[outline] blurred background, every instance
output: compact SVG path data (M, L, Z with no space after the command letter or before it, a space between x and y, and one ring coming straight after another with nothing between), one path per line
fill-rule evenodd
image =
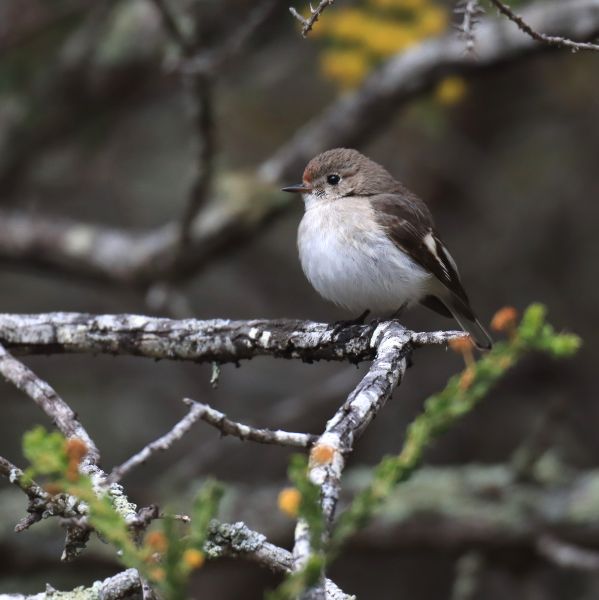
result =
M544 357L528 357L477 409L442 437L427 455L421 480L405 485L427 513L451 513L442 504L461 492L461 485L435 488L447 477L480 469L494 483L541 427L544 437L541 465L563 486L582 473L592 476L599 460L596 371L599 288L597 277L599 202L599 55L546 49L468 74L442 73L427 89L389 109L359 144L359 149L381 163L428 202L483 322L505 304L522 309L535 300L547 305L552 324L581 334L585 346L574 360L557 364ZM0 221L12 215L97 225L125 232L145 232L182 219L198 180L198 151L204 147L193 78L183 73L182 52L166 29L156 1L1 0L0 7ZM285 2L258 3L247 0L170 0L183 32L199 29L196 51L206 52L252 28L240 49L232 51L210 76L213 152L210 187L216 191L238 176L251 186L257 172L302 126L346 94L368 92L366 77L389 58L445 33L459 20L454 3L429 0L370 0L336 3L304 40ZM108 470L169 429L184 413L183 396L210 403L233 419L259 426L318 433L367 368L334 363L310 364L265 358L223 367L218 389L210 388L210 366L120 357L52 356L24 360L71 404L102 451L102 465ZM190 273L173 281L129 282L87 276L84 269L49 267L32 252L0 251L1 312L69 311L244 319L282 317L334 321L347 316L318 297L302 275L294 239L303 208L300 199L282 197L277 188L301 180L302 163L281 173L286 181L260 181L277 210ZM342 589L361 598L425 600L458 597L455 575L476 565L481 575L474 598L553 599L596 598L599 592L598 572L558 568L517 535L455 542L435 540L434 521L428 536L420 536L416 524L407 539L391 527L374 526L356 539L334 565L330 575ZM131 474L125 482L130 498L140 505L158 503L183 512L203 478L212 475L230 488L223 514L266 533L274 543L291 547L293 522L276 511L277 492L285 485L288 450L225 438L201 422L182 441ZM61 565L62 532L56 522L44 522L21 534L13 533L14 523L23 515L24 503L19 491L2 482L0 490L0 593L43 591L46 581L61 590L88 584L120 569L109 552L96 540L76 563ZM362 482L365 467L400 449L407 424L420 411L423 401L463 366L460 357L437 347L418 350L407 376L380 418L370 426L351 458L347 489ZM258 599L279 580L253 564L223 560L206 565L193 579L193 597ZM4 417L0 422L1 454L22 466L22 432L47 419L32 402L2 382ZM454 327L451 323L422 308L405 315L406 326L420 330ZM598 521L584 523L589 547L599 546ZM387 517L392 522L411 515L414 505ZM440 506L429 505L431 484ZM490 512L504 510L503 497Z

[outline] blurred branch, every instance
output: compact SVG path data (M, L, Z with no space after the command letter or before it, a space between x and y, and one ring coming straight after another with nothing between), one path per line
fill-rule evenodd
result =
M185 74L194 74L199 73L214 75L230 60L239 54L249 40L274 12L278 7L278 2L274 0L264 0L252 9L246 19L221 43L212 48L207 48L193 54L182 61L179 69Z
M584 571L599 572L599 551L587 549L566 542L550 534L544 534L538 540L537 545L537 549L540 555L561 568L580 570Z
M291 179L301 173L308 160L325 149L337 146L356 146L371 138L389 122L390 117L404 104L419 95L428 92L441 79L449 73L460 73L468 77L498 64L517 61L544 48L504 19L484 18L478 23L476 31L477 41L476 58L464 52L464 44L459 32L427 40L393 57L377 70L355 91L336 100L317 117L303 127L260 168L259 174L268 181ZM522 14L535 29L547 31L566 37L593 38L599 33L599 0L573 0L569 2L550 2L540 1L527 6Z
M147 445L140 451L119 466L114 468L109 477L109 481L114 482L118 482L128 473L134 468L142 464L156 452L168 450L174 442L181 439L198 419L201 418L201 406L191 402L186 402L189 407L189 411L168 433L151 443Z
M311 3L309 4L310 10L310 17L308 18L303 17L295 8L291 7L289 9L290 13L302 24L302 36L305 38L326 8L332 5L335 0L321 0L316 8L312 7Z
M174 43L180 47L185 52L193 50L189 39L185 34L181 26L177 17L173 11L168 0L151 0L152 5L153 4L160 15L165 30Z
M441 331L424 334L404 330L397 322L388 322L377 325L355 325L340 331L328 324L284 319L239 321L223 320L175 320L134 315L104 315L96 316L78 313L49 313L34 315L0 314L0 341L13 351L22 354L102 353L114 355L136 355L155 359L188 360L196 362L233 362L265 355L281 358L294 358L306 361L327 360L357 362L373 359L380 343L389 344L390 331L396 331L407 350L423 344L444 344L452 339L465 336L461 331Z
M515 61L546 48L505 20L486 18L477 23L476 59L464 52L464 44L460 33L427 40L392 58L370 76L358 90L335 101L319 116L299 130L295 136L259 168L257 175L244 177L229 175L229 187L224 194L216 193L199 211L190 232L189 244L185 252L180 252L180 223L172 222L153 230L138 232L42 216L33 216L18 212L0 212L0 261L74 276L130 286L146 287L158 281L178 281L191 277L216 258L241 245L290 204L271 188L273 183L296 178L310 158L327 148L343 145L355 146L372 137L402 105L430 89L450 71L471 75L499 64ZM590 39L599 33L599 0L573 0L569 2L539 2L527 7L522 16L533 28L568 38ZM198 68L206 58L190 59L190 69ZM266 3L261 17L270 13Z
M542 33L532 28L523 18L512 11L510 7L500 0L489 0L498 10L510 20L514 22L521 30L535 40L550 45L570 49L574 51L583 50L592 50L599 51L599 45L591 43L578 42L559 36L553 36Z
M312 445L318 437L310 434L290 432L285 431L254 428L244 424L235 422L227 418L225 414L213 408L206 404L201 404L189 399L184 400L191 406L195 407L198 412L198 418L220 430L223 436L227 435L231 435L244 441L248 440L264 444L272 444L300 448L306 448Z

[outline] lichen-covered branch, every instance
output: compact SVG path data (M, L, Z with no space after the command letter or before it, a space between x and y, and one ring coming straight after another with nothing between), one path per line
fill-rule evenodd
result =
M93 465L100 457L99 451L89 435L78 420L76 414L70 407L56 392L49 384L41 379L27 367L11 355L4 347L0 344L0 373L8 381L31 398L52 420L58 429L68 438L79 438L86 444L88 451L86 461Z
M290 552L267 541L265 536L248 528L243 521L231 524L214 521L211 525L208 541L205 548L207 554L211 559L226 556L240 557L257 563L279 573L290 573L293 568L293 558ZM351 600L352 597L342 592L332 581L327 579L325 582L326 600Z
M135 315L93 315L77 313L47 313L34 315L0 314L0 342L16 354L102 353L116 355L132 355L158 359L163 359L226 363L266 355L281 358L293 358L307 361L328 360L358 362L372 359L377 351L373 341L373 325L359 325L339 331L329 324L285 319L236 321L218 319L205 321L192 319L176 320ZM403 334L417 346L424 344L444 344L454 338L464 336L462 331L439 331L429 333L407 332Z
M224 435L231 435L245 441L246 440L264 444L271 444L299 448L306 448L311 446L316 441L317 436L309 434L251 427L245 424L235 422L227 418L225 414L217 410L206 404L198 403L189 399L184 399L190 406L194 407L198 418L218 429Z
M354 442L362 433L390 397L395 388L401 380L407 365L406 356L411 349L411 334L396 322L383 323L376 329L372 338L372 344L377 348L375 357L369 370L345 402L328 422L323 434L318 438L310 453L309 479L321 488L320 502L325 523L325 539L329 539L341 487L341 478L345 464L345 458L353 449ZM311 531L308 523L300 518L295 529L295 540L293 552L294 562L294 569L298 571L306 567L314 549L311 546ZM306 598L322 597L322 589L308 591Z
M65 600L77 600L83 598L87 600L123 600L140 596L142 592L142 584L137 570L133 569L126 570L101 581L97 581L87 588L83 588L79 587L69 592L58 591L48 585L46 592L31 595L19 594L4 594L1 596L2 600L50 600L58 597Z

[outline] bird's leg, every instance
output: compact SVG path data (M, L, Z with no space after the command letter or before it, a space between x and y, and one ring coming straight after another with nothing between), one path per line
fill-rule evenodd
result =
M348 327L356 325L360 325L364 324L366 317L370 314L370 310L367 309L357 317L353 319L336 321L333 325L333 335L337 334L342 330Z

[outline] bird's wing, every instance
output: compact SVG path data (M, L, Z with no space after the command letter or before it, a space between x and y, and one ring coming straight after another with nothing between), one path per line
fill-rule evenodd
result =
M406 253L418 264L430 272L451 292L456 296L469 308L469 301L466 293L461 283L456 264L435 231L431 214L424 202L404 188L400 193L375 195L370 198L375 212L375 216L378 222L384 229L393 243Z

